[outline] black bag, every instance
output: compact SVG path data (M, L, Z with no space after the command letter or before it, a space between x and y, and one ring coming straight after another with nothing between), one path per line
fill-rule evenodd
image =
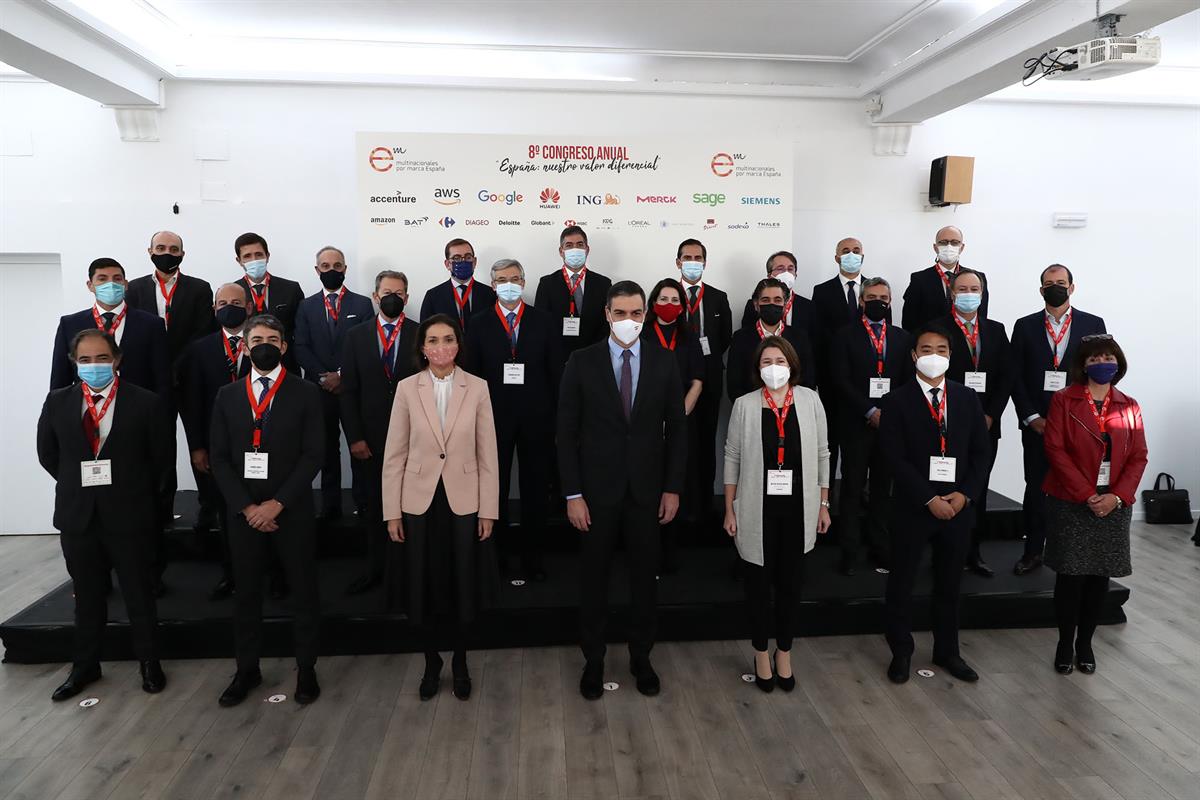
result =
M1188 490L1176 490L1174 478L1166 473L1159 473L1152 489L1143 490L1141 494L1145 509L1145 522L1152 524L1190 524L1193 520L1191 513ZM1159 488L1164 477L1167 481L1167 489L1163 490Z

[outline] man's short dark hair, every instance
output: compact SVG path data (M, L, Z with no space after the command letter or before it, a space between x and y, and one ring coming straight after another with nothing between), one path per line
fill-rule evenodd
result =
M780 256L785 256L791 261L794 266L798 265L798 261L793 253L785 250L781 250L773 253L769 256L766 262L766 271L769 276L771 269L771 263L776 258Z
M434 314L420 322L414 341L413 364L416 370L420 371L425 369L430 365L423 351L423 342L430 327L437 324L443 324L448 326L453 330L458 347L458 351L455 358L455 365L461 365L465 356L466 343L462 327L454 317L446 314Z
M1050 265L1043 270L1040 276L1039 282L1039 286L1044 285L1046 273L1055 269L1061 269L1067 271L1069 285L1073 285L1073 275L1070 269L1064 265L1056 263Z
M269 256L269 248L265 239L261 235L251 232L240 234L235 240L235 257L240 258L242 248L249 245L261 245L263 252Z
M567 237L576 235L581 236L586 244L588 243L588 238L586 233L583 228L577 225L571 225L564 228L560 235L560 248Z
M958 272L952 274L949 283L950 288L953 289L958 279L965 275L975 275L980 279L981 288L985 288L984 278L983 274L977 271L967 268L960 268Z
M945 339L948 347L952 350L953 346L953 341L950 332L947 327L935 321L920 326L913 335L913 350L916 351L920 338L924 335L930 334L939 336Z
M266 327L280 334L281 339L286 340L286 331L284 326L280 319L273 314L263 313L251 317L245 324L243 329L247 338L254 327Z
M786 301L790 295L790 290L783 282L776 278L770 277L759 280L752 294L752 300L757 302L765 288L779 288L783 290L784 301Z
M643 307L646 303L646 296L644 291L639 284L634 281L628 280L624 280L616 282L612 285L607 293L605 307L611 309L613 299L620 297L638 296L642 299Z
M682 251L685 246L699 246L702 251L702 258L706 260L707 256L706 248L702 242L694 238L684 239L678 246L677 251L677 260L682 259Z
M1116 357L1118 369L1110 384L1115 385L1125 376L1128 366L1126 357L1121 348L1111 336L1102 335L1095 337L1084 337L1074 355L1074 360L1069 369L1069 379L1070 383L1087 384L1086 363L1089 358L1099 355L1110 354Z
M122 273L122 278L126 274L123 267L119 262L112 258L106 257L96 258L89 266L88 271L88 278L90 282L96 271L103 268L109 268L113 267L120 268Z
M470 242L462 238L454 238L447 242L444 248L444 259L449 261L450 248L463 245L467 245L471 250L473 257L475 253L473 246Z
M113 335L98 328L86 328L75 334L70 341L69 350L70 359L74 362L79 344L86 339L91 338L98 338L104 340L108 345L114 360L120 355L120 348Z

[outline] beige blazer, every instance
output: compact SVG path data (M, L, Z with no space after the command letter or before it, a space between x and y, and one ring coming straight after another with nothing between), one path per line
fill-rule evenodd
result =
M458 368L455 372L446 417L445 434L439 421L431 376L424 370L398 383L391 414L383 461L382 489L384 520L399 519L403 513L422 514L429 510L439 479L443 480L450 507L455 515L478 514L481 519L499 519L499 490L497 442L487 382Z

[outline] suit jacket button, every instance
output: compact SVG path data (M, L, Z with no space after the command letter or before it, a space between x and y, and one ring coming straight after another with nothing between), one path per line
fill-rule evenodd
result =
M445 459L445 453L441 453L440 456L441 459Z

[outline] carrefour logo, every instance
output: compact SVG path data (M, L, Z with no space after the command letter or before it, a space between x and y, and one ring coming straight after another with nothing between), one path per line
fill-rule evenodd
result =
M692 196L692 203L697 204L706 205L712 207L726 203L726 195L722 193L694 193Z
M485 189L479 191L477 197L480 202L491 203L501 203L505 205L512 205L524 202L524 196L516 191L512 191L505 193L495 193Z
M456 224L456 220L448 216L438 219L438 224L445 228L449 228Z

